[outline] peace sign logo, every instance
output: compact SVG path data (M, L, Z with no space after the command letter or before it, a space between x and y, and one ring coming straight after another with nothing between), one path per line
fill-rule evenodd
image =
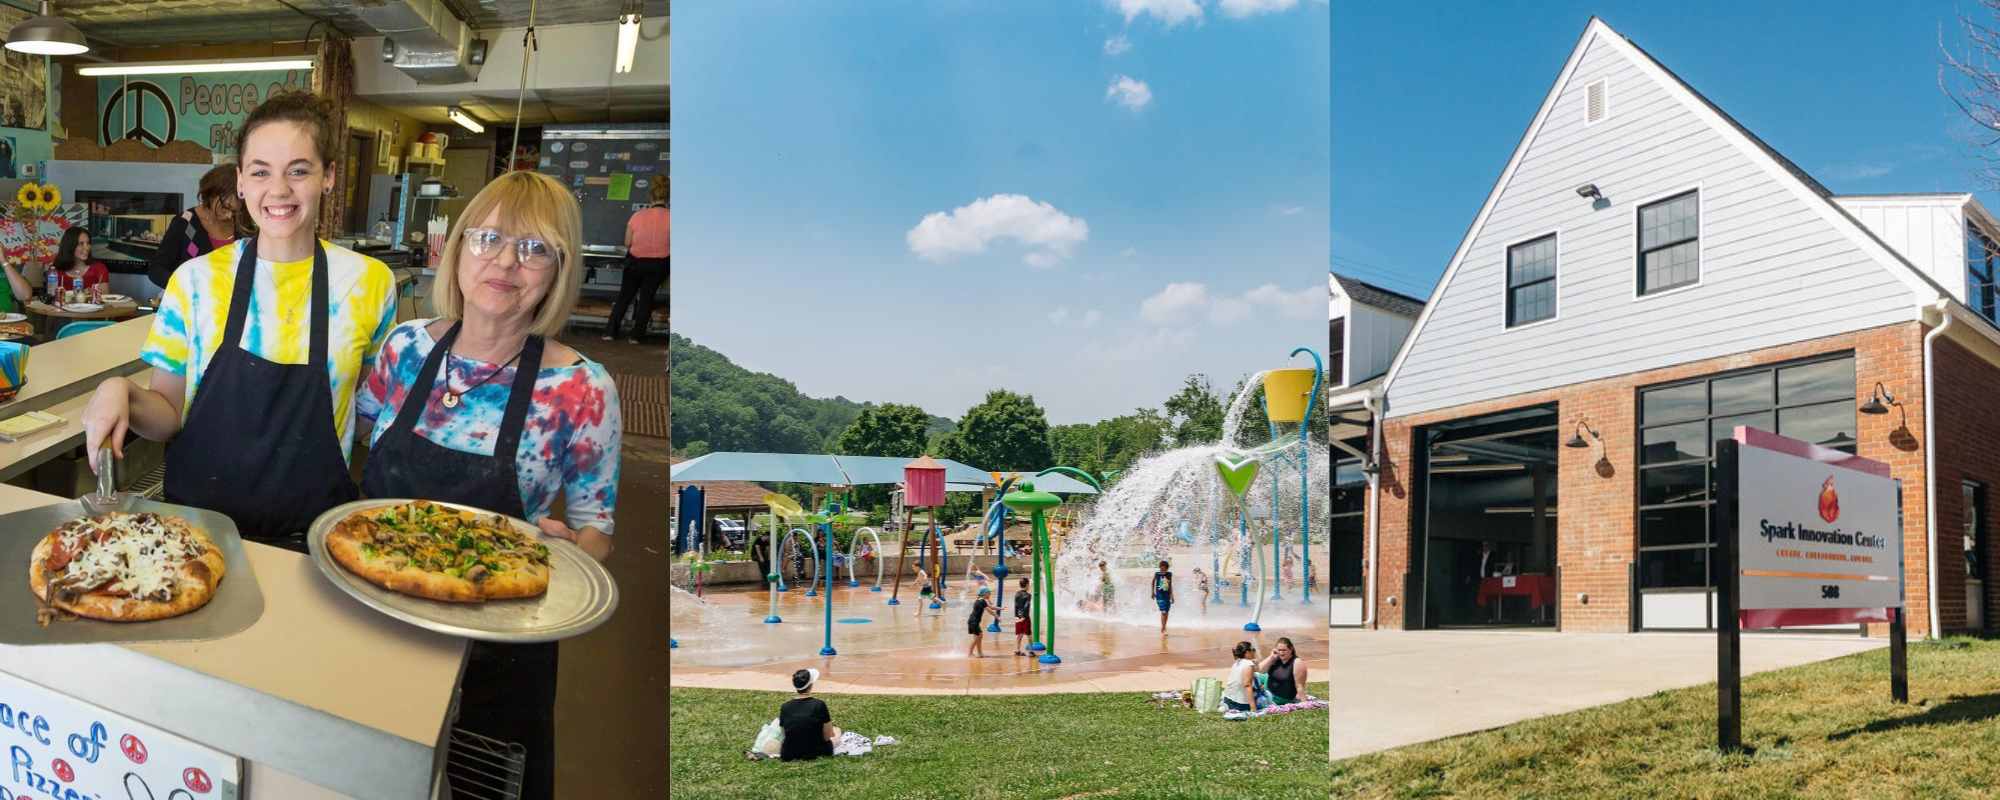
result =
M119 136L107 136L107 143L123 139L137 139L148 143L154 147L160 147L175 139L178 131L177 117L173 110L173 102L165 90L158 85L148 81L133 81L114 90L102 113L100 131L124 130ZM123 124L127 117L120 103L129 103L131 124L127 127Z

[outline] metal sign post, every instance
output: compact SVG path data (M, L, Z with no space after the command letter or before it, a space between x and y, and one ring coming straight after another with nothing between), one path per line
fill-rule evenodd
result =
M1739 491L1738 470L1738 443L1732 439L1716 441L1716 465L1712 480L1711 528L1720 540L1716 548L1718 659L1718 747L1724 754L1741 752L1741 687L1740 578L1737 525Z

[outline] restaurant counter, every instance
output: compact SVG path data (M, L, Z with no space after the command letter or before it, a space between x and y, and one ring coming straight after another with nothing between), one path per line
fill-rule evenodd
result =
M456 688L467 648L466 640L416 628L371 610L330 584L306 556L248 541L244 545L266 602L262 616L247 630L216 640L186 643L106 644L26 647L0 644L0 672L243 760L243 799L330 797L312 787L363 798L428 798L443 760ZM75 501L0 484L0 514ZM0 530L0 547L28 547L46 531ZM33 597L4 599L4 603L34 603Z
M375 612L334 587L305 556L247 541L244 546L265 599L264 613L252 627L222 639L190 643L26 647L0 644L0 672L244 760L244 799L317 797L422 798L431 796L467 646L466 640L418 629ZM0 445L0 480L6 480L59 457L72 457L83 440L82 412L97 384L119 374L149 386L154 371L138 358L152 319L144 317L33 347L26 384L17 398L0 405L0 420L37 409L66 418L64 427ZM70 498L0 483L0 515L65 502ZM28 547L48 531L0 529L0 547ZM34 604L27 595L0 603Z

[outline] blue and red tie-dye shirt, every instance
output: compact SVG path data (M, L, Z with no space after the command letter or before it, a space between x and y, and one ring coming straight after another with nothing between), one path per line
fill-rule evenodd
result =
M566 497L566 524L573 529L592 527L611 535L619 472L622 424L615 383L602 365L585 359L574 365L540 369L516 458L523 504L530 522L547 516L559 493ZM442 405L445 376L441 374L414 432L435 444L463 452L491 456L516 371L511 366L462 397L456 409ZM389 333L365 385L356 395L357 415L372 420L370 446L391 427L436 342L425 328L432 320L419 320L399 324ZM495 365L450 355L445 360L451 386L462 389L486 377Z

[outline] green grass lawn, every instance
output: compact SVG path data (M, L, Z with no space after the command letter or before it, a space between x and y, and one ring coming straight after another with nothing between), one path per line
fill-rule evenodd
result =
M807 762L747 762L744 755L757 731L791 695L771 692L674 688L671 692L671 785L674 798L1063 798L1083 796L1170 798L1275 796L1308 798L1325 796L1329 713L1321 709L1235 723L1187 709L1145 705L1146 693L967 696L823 695L838 727L873 737L887 734L904 742L861 757L838 757ZM1325 698L1327 683L1309 684L1308 693Z
M1751 754L1723 756L1715 749L1716 688L1710 684L1337 762L1332 768L1333 797L1746 798L1839 797L2000 797L2000 641L1961 640L1969 646L1953 650L1912 643L1909 651L1910 705L1891 703L1886 649L1744 678L1742 737Z

